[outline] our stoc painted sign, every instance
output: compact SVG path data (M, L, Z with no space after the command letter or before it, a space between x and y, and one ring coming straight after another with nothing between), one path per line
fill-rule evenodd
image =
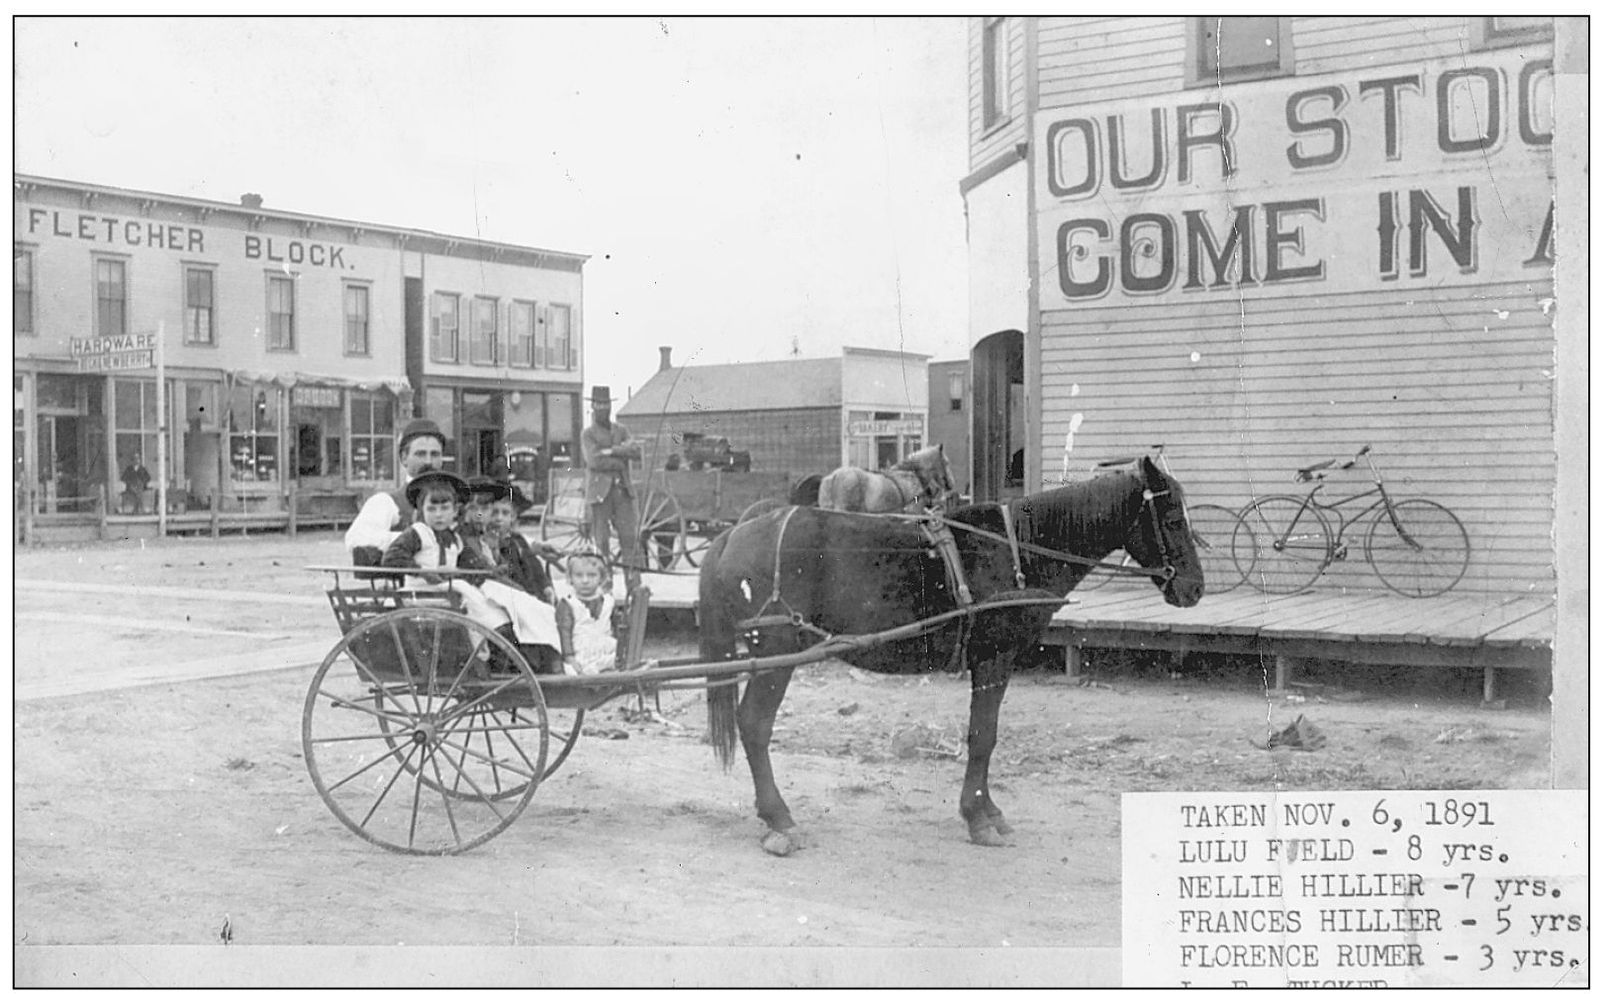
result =
M1247 83L1162 97L1042 112L1035 121L1043 168L1036 193L1042 310L1107 305L1136 297L1180 301L1196 294L1316 293L1544 277L1553 261L1552 184L1553 75L1549 55L1532 48L1468 54L1464 59Z

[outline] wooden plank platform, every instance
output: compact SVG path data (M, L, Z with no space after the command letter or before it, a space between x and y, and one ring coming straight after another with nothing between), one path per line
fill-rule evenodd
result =
M1290 661L1299 657L1395 665L1476 666L1485 670L1485 700L1493 699L1493 671L1496 667L1550 669L1555 621L1554 600L1548 596L1450 593L1435 598L1411 599L1384 592L1342 593L1318 589L1274 598L1247 586L1208 596L1191 609L1170 608L1151 587L1140 600L1137 586L1113 584L1073 592L1071 606L1057 613L1043 643L1065 647L1067 671L1075 673L1085 648L1128 648L1177 652L1200 651L1258 654L1276 661L1273 690L1283 689Z
M1151 583L1125 580L1073 591L1070 606L1058 612L1042 642L1065 647L1066 668L1072 675L1078 670L1082 649L1119 648L1184 652L1197 651L1255 654L1274 661L1273 691L1284 689L1291 659L1313 658L1368 664L1482 667L1485 672L1485 700L1492 700L1494 668L1550 669L1555 625L1554 599L1538 595L1449 593L1435 598L1411 599L1381 589L1344 593L1322 589L1272 597L1247 586L1205 597L1191 609L1170 607ZM652 590L651 606L658 609L698 610L698 574L645 574L642 581ZM624 595L617 577L618 596Z

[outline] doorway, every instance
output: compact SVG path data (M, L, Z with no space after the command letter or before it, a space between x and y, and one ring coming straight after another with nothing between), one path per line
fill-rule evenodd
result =
M82 476L82 441L83 419L76 415L40 414L37 419L38 437L38 472L42 513L68 512L88 509L81 506L86 483Z
M320 424L300 423L296 427L296 475L300 478L323 476L323 432Z
M1021 495L1027 490L1023 467L1026 430L1024 409L1023 332L1006 330L988 336L975 345L971 357L973 384L972 430L976 443L972 451L971 483L976 500L997 501Z

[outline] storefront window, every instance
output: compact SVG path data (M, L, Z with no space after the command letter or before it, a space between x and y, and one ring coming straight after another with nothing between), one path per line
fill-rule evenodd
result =
M452 388L440 387L427 387L425 394L425 417L435 422L443 432L447 442L444 452L443 468L452 472L461 473L458 462L457 427L458 422L455 416L455 392Z
M576 412L580 399L578 395L562 393L548 394L548 450L550 462L555 468L566 468L574 464L577 457L573 447L578 433Z
M230 390L228 420L231 478L238 482L277 482L280 478L279 443L280 435L279 412L280 391L278 387L246 383L237 385Z
M380 393L368 394L354 391L349 396L351 478L360 481L391 481L394 476L394 402L390 394Z
M25 457L27 416L26 397L26 378L20 374L14 374L14 437L13 452L14 474L14 491L22 486L25 475Z

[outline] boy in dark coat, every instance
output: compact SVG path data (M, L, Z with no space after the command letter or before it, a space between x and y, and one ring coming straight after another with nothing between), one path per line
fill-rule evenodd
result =
M486 496L485 519L483 525L485 541L495 554L495 567L515 585L545 602L553 603L553 589L547 570L517 526L518 516L531 504L518 488L507 482L485 480L474 483L472 489Z

